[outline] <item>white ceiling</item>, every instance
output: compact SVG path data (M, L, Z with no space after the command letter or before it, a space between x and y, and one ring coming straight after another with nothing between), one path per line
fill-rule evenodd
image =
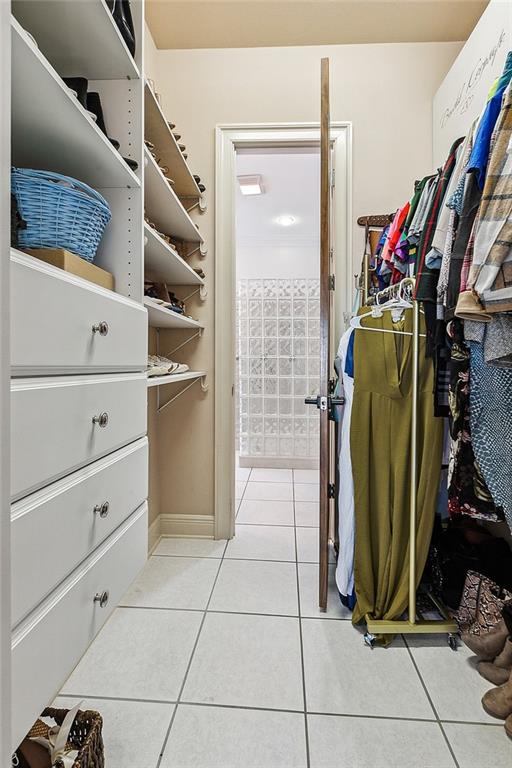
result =
M238 187L237 196L236 227L238 248L256 246L263 248L271 248L277 246L317 246L319 239L319 207L320 163L318 151L285 152L282 150L271 153L261 154L252 152L237 155L237 175L261 175L265 194L250 196L243 196ZM290 226L285 227L276 222L276 218L283 215L292 215L297 221Z
M157 47L161 49L218 48L373 43L462 41L467 39L489 0L146 0L146 17Z

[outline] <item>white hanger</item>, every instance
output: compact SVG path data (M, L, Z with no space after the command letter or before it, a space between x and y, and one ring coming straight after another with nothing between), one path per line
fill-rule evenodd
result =
M382 317L384 311L401 310L412 308L412 303L402 295L401 287L400 286L398 296L393 297L381 304L378 303L378 293L376 299L376 304L372 306L370 311L361 315L354 316L350 321L350 327L359 330L363 330L412 336L412 332L371 327L362 325L361 321L368 317ZM425 337L425 334L420 334L420 336Z

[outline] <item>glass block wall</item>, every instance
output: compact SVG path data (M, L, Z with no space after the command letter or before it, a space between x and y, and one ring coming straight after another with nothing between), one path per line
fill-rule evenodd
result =
M319 338L319 279L246 279L237 281L236 315L237 319L238 409L237 413L238 429L237 439L241 456L287 458L318 458L318 436L319 422L317 409L304 404L304 397L318 394L319 384L320 345Z

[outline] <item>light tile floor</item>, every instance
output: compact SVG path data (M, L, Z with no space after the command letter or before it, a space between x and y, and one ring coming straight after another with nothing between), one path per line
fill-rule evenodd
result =
M474 669L474 659L465 647L451 652L444 637L398 637L390 648L369 650L338 599L331 564L328 612L320 614L317 608L318 472L307 470L257 470L237 470L238 517L236 538L229 543L195 539L163 539L140 576L64 686L57 703L65 707L79 700L103 713L106 768L262 768L511 768L512 748L501 723L486 716L479 702L487 686Z

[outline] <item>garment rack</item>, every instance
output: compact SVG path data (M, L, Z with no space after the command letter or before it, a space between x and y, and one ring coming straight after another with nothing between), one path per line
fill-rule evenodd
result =
M448 614L445 608L431 594L429 597L443 618L431 620L417 619L416 600L416 582L417 578L416 559L417 497L417 469L418 415L418 406L420 313L419 304L414 298L414 278L409 277L370 296L366 303L370 305L380 303L380 299L392 299L401 296L412 302L413 316L412 357L412 408L411 431L410 472L411 477L409 547L409 585L408 618L390 620L373 618L366 615L367 632L364 637L365 642L372 648L376 642L376 635L389 634L447 634L450 647L456 650L458 628L455 622Z

